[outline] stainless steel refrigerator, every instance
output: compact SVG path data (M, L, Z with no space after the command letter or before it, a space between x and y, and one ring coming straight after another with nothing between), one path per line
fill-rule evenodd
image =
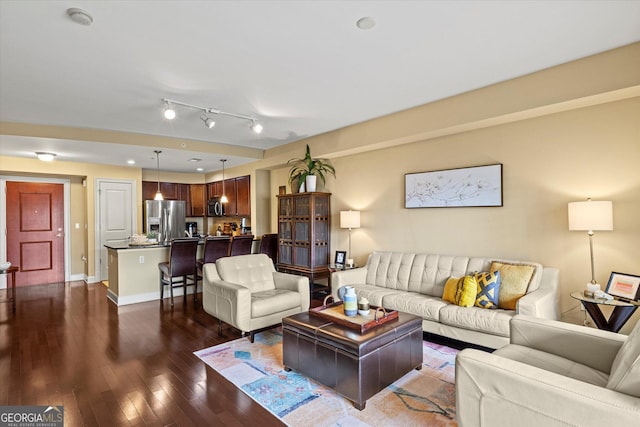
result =
M143 226L146 233L154 230L158 235L158 243L170 243L171 239L176 238L184 237L185 233L185 201L170 201L166 200L162 201L146 200L144 203L144 222Z

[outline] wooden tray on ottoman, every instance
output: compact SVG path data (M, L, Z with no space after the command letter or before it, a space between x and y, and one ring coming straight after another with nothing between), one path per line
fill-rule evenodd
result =
M322 306L315 307L309 310L310 314L341 325L354 330L362 334L373 328L377 327L398 318L398 311L394 310L387 311L382 307L371 306L369 314L365 316L359 314L355 316L346 316L344 313L343 301L334 302L327 304L327 298L334 298L331 296L327 296L324 301Z

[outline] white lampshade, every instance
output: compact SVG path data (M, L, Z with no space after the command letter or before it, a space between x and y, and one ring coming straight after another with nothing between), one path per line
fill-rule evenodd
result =
M590 231L613 230L612 205L612 201L594 201L588 200L588 201L568 203L568 210L569 230L583 230Z
M340 211L340 228L347 228L351 229L360 227L360 211L354 211L351 210L347 211Z

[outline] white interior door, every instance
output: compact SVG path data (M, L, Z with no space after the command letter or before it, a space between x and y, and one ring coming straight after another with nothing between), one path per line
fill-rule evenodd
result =
M98 280L108 280L108 262L106 244L112 244L123 243L127 241L128 237L132 235L135 229L135 218L133 206L133 182L128 181L98 180L99 202L99 262L100 264Z

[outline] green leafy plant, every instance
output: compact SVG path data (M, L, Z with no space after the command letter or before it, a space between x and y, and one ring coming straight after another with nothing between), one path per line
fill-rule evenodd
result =
M146 235L147 239L156 239L157 237L157 233L154 231L149 231Z
M287 165L291 166L289 173L289 183L292 184L296 181L301 185L305 181L307 176L313 175L317 177L322 181L323 185L326 183L326 176L331 175L335 177L335 170L331 163L328 159L320 158L311 158L310 149L307 144L304 158L294 158L289 160Z

